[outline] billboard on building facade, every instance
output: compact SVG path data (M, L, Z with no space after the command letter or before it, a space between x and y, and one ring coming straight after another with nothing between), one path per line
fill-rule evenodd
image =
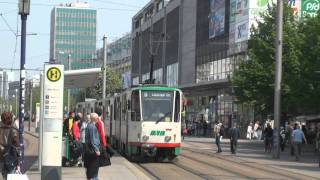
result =
M320 9L320 0L302 0L301 5L301 15L302 19L304 17L310 16L311 17L315 17L319 11ZM290 0L293 1L295 0Z
M288 0L288 7L289 5L292 9L293 14L298 17L300 17L301 4L301 0Z
M210 5L209 24L209 37L210 39L224 34L225 28L225 0L208 0L210 1Z
M126 72L122 74L122 87L123 89L127 89L131 87L131 73L130 72Z
M235 42L238 43L244 41L248 39L249 31L249 0L237 0L236 3L236 10L235 29Z

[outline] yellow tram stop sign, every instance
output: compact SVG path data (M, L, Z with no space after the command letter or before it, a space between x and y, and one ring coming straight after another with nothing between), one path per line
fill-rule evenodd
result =
M50 82L55 82L59 80L61 77L61 72L59 68L55 67L50 67L52 68L49 68L47 72L47 76L48 80L52 81Z

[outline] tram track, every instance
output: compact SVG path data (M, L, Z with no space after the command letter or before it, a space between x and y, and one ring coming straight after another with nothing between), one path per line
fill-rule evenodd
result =
M225 170L242 176L239 177L244 177L248 179L271 179L267 176L277 176L278 178L277 179L311 179L316 179L315 177L304 175L298 173L285 170L281 169L275 169L274 167L266 166L261 165L256 163L252 164L252 162L240 159L236 159L233 157L222 156L214 154L213 153L194 150L190 148L183 148L183 152L188 151L192 153L196 153L198 155L202 155L217 159L221 162L226 162L224 163L230 165L229 168L225 168L221 167L222 163L218 167ZM217 165L201 160L195 158L184 154L179 155L197 162L212 166L217 167ZM265 177L258 178L257 177L253 177L253 173L250 177L246 172L249 168L251 173L252 172L253 172L258 175L259 173L257 172L261 172ZM242 172L240 167L246 167L246 169L242 168L243 170ZM278 177L282 177L284 178L280 178ZM232 159L229 158L234 158Z
M177 179L176 176L184 177L184 179L213 179L206 175L207 174L202 174L199 172L192 170L192 168L178 164L167 162L169 163L137 163L136 165L143 171L152 179L158 180L171 179Z

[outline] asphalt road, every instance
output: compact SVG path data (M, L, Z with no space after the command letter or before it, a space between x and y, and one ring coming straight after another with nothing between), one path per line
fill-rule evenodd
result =
M177 160L171 163L157 163L150 161L142 163L134 163L139 168L152 179L169 179L167 180L176 179L241 179L306 179L311 180L316 179L320 179L320 176L315 175L313 174L309 176L307 172L303 174L298 171L289 171L282 168L276 168L277 161L270 161L274 163L273 165L268 161L260 160L252 161L244 158L240 158L240 156L230 154L229 151L222 154L215 153L214 145L213 143L203 142L184 142L183 145L182 154L177 159ZM258 144L254 143L250 145L246 144L239 147L244 154L248 153L252 153L255 158L254 154L263 154L263 149L260 148ZM226 152L228 150L225 146ZM292 162L286 162L290 164ZM314 171L317 171L316 167Z

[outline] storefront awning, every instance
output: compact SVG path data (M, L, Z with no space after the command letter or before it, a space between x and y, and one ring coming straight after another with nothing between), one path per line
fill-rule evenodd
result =
M227 79L223 79L221 80L217 80L204 82L187 85L180 86L180 88L186 96L216 96L218 93L218 89L230 87L230 81Z

